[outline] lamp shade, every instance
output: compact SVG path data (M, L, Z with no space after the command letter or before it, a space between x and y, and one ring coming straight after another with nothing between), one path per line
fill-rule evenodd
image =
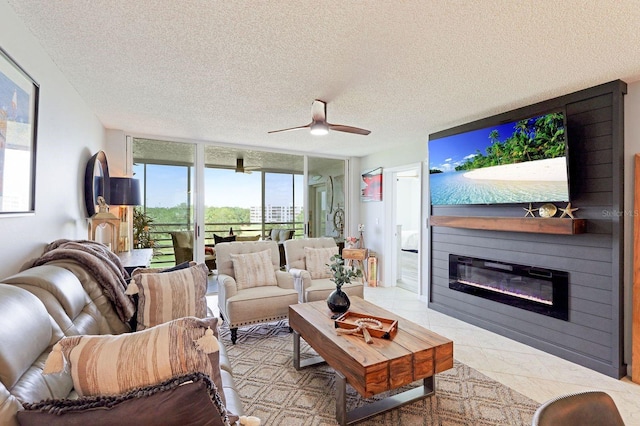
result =
M110 187L110 196L109 205L140 205L141 203L139 179L125 177L109 177Z

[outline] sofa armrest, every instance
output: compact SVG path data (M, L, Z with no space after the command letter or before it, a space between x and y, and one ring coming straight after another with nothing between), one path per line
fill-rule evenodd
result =
M289 289L295 289L293 276L288 272L282 271L276 271L276 277L278 285L280 288Z
M18 399L8 391L4 385L0 382L0 424L8 426L19 426L17 419L16 413L23 410L22 405Z
M294 286L298 293L302 296L304 292L311 284L311 277L308 271L303 269L291 268L288 272L293 276L294 282Z
M231 297L237 294L237 287L236 282L234 278L228 275L224 274L218 274L217 277L218 283L219 299L221 302L226 300Z

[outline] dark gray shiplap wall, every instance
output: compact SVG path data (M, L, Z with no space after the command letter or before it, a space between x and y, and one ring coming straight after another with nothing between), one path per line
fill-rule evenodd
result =
M608 375L618 378L626 374L623 358L623 306L622 302L623 280L622 266L623 256L623 96L626 92L626 83L615 81L432 135L429 139L455 133L465 128L489 125L534 115L558 108L565 108L567 115L567 139L569 144L571 199L577 217L587 219L587 233L570 236L475 230L440 227L431 227L431 273L429 307L530 345ZM569 322L556 319L448 289L448 257L450 253L569 271ZM512 217L524 216L523 205L490 206L432 206L431 215L473 216Z

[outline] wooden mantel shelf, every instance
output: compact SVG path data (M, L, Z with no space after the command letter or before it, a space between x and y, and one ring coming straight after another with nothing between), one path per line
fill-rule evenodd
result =
M441 216L430 216L430 226L435 226L470 229L503 231L550 234L567 235L580 234L585 232L586 228L586 219L558 218L490 217Z

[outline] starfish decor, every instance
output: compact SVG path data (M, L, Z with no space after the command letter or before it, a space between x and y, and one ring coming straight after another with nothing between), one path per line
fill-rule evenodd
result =
M523 208L526 212L525 216L523 217L529 217L527 216L531 215L531 217L535 217L535 216L534 212L540 209L535 208L537 209L533 209L532 207L532 204L530 202L528 208Z
M573 208L572 209L571 204L569 201L566 208L559 208L560 211L562 211L562 215L559 217L562 218L568 216L573 219L574 219L573 212L579 209L580 208Z

